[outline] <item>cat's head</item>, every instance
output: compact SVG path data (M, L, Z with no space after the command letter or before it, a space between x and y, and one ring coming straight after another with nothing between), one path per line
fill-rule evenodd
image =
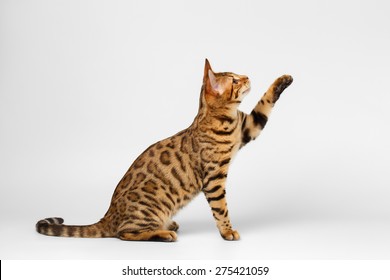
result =
M206 58L205 63L203 83L203 100L207 105L208 107L215 108L232 107L237 107L245 95L250 89L250 82L248 77L243 75L239 75L234 73L229 72L225 72L215 73L212 69L210 63Z

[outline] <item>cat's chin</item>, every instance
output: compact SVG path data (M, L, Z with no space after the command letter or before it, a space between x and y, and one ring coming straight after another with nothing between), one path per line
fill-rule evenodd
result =
M243 96L247 95L250 91L251 89L249 86L248 89L244 90L242 93Z

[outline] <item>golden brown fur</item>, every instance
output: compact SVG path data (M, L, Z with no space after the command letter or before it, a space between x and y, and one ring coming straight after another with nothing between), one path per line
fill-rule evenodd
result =
M198 113L191 126L171 137L153 144L136 159L115 189L110 206L106 214L98 223L87 226L64 226L62 218L50 218L39 221L36 226L38 232L46 235L76 237L117 237L123 240L146 240L175 241L177 237L176 233L178 226L171 218L195 196L201 192L205 194L222 237L227 240L238 240L240 235L231 227L225 196L225 185L230 161L240 148L257 137L266 124L272 108L285 88L291 84L292 80L291 76L286 75L279 78L274 82L250 114L246 114L238 110L239 103L250 88L249 79L245 76L229 73L214 73L208 61L206 60Z

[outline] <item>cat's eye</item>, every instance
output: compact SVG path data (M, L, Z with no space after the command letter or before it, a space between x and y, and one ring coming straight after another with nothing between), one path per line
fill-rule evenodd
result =
M238 79L234 79L233 77L233 84L238 84L239 82L239 80Z

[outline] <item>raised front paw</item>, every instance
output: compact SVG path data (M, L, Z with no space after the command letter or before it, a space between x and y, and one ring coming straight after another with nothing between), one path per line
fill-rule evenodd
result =
M229 229L231 230L226 230L223 232L221 232L221 236L226 240L232 241L234 240L238 240L240 239L240 235L239 234L236 230L233 230Z
M293 80L292 76L288 75L284 75L276 79L276 80L273 84L274 101L275 102L278 100L281 94L293 81Z

